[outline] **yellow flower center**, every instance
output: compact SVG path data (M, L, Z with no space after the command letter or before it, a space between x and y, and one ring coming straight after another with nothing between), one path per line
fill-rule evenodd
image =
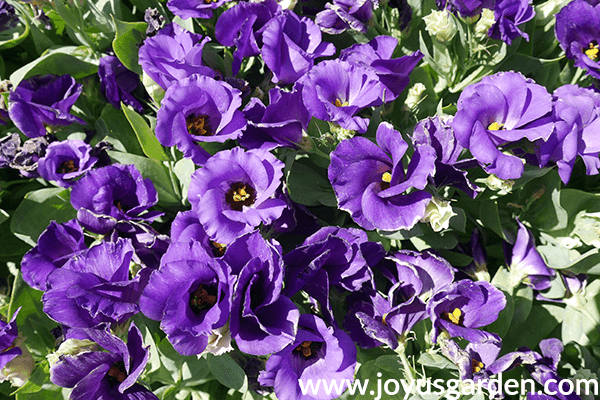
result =
M190 114L186 119L186 126L189 134L195 136L211 136L214 134L211 130L209 123L209 117L205 115L200 115Z
M62 174L70 173L72 172L76 172L80 169L76 166L74 160L68 160L61 163L61 164L57 170L57 173Z
M224 255L226 249L226 245L212 241L210 241L210 244L212 248L212 252L215 257L220 257Z
M346 101L342 102L340 99L336 99L334 103L333 104L337 107L349 106L348 105L348 101Z
M248 207L255 203L256 198L255 193L255 189L248 185L241 182L237 182L232 184L229 190L225 196L226 203L230 206L232 210L242 211L244 205Z
M598 59L599 47L598 43L595 40L591 42L590 43L588 47L584 52L591 60L595 61Z
M380 186L381 190L385 190L389 188L392 177L391 173L389 172L384 172L381 177L381 179Z
M481 371L484 367L484 365L482 362L475 360L477 359L472 359L471 366L472 364L472 371L473 373L477 373Z
M305 358L307 359L312 357L312 356L316 355L315 352L321 348L323 343L321 342L304 341L293 350L296 354L300 354Z
M443 319L454 324L459 326L462 325L463 317L461 310L459 308L455 308L452 312L453 313L443 312L442 315L442 319Z
M504 130L504 124L503 124L496 122L492 122L488 127L487 129L489 130L496 131L500 130Z

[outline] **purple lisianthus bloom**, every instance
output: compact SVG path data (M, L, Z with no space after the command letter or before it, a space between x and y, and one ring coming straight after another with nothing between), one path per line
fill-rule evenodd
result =
M118 224L117 229L113 230L109 236L105 236L105 240L112 242L116 242L121 238L131 240L132 244L137 255L143 264L150 269L154 269L158 268L160 260L168 248L171 242L169 236L159 233L151 227L149 223L144 221L134 221L130 220L125 223Z
M233 274L238 276L230 314L230 332L240 350L245 353L256 355L265 355L280 351L295 339L299 316L299 311L292 301L281 293L283 285L284 267L281 255L281 248L264 240L258 232L253 232L237 239L228 247L223 259L231 268Z
M0 168L7 168L11 166L21 144L21 140L18 133L11 133L6 136L0 139Z
M241 136L246 126L246 121L241 111L237 110L242 104L241 92L222 81L217 81L209 77L200 75L194 75L169 86L157 115L156 135L161 144L165 146L175 146L196 164L203 165L211 155L200 146L199 142L218 142L222 143L229 139L236 139Z
M588 175L597 175L600 167L600 160L598 156L600 152L600 146L596 137L596 133L600 127L600 94L591 89L572 85L565 85L556 89L554 93L553 120L555 125L555 129L547 141L539 140L537 152L541 168L551 161L556 163L561 179L566 185L569 181L577 156L581 157L585 164Z
M450 284L454 278L454 269L446 260L430 253L420 253L409 251L400 251L385 259L379 264L377 269L385 278L387 298L370 288L364 288L358 293L350 295L347 300L349 305L348 313L344 320L344 325L350 333L351 337L362 347L368 348L375 347L384 343L394 350L398 345L398 341L406 335L415 324L427 317L425 301L434 293Z
M383 88L378 77L372 69L361 65L351 64L337 59L322 62L310 70L300 81L303 87L302 91L304 103L312 116L322 120L336 122L343 128L357 131L362 134L367 131L368 119L356 116L361 109L382 104Z
M373 14L373 10L379 5L379 0L334 0L333 3L324 4L326 9L317 14L315 21L322 31L329 34L339 34L349 29L363 33L367 33L367 25Z
M131 94L140 84L140 78L138 74L126 68L116 56L109 56L101 57L99 62L98 73L100 80L100 88L105 97L112 106L120 110L120 102L131 106L140 113L144 109L139 101Z
M446 186L453 186L460 189L472 198L475 198L481 190L468 179L467 174L462 168L468 165L469 160L461 161L458 160L464 148L457 142L454 132L450 124L441 120L437 117L425 119L419 122L415 127L412 137L413 144L426 144L430 145L435 149L437 156L435 163L435 173L430 179L435 186L439 188Z
M38 166L37 170L41 177L47 180L55 181L62 187L68 188L72 186L77 179L91 169L96 163L98 159L90 154L92 150L91 146L80 140L67 140L65 141L52 143L47 147L45 155L38 160Z
M520 36L524 38L528 41L529 37L526 33L520 30L518 26L534 18L535 14L533 7L528 0L500 0L495 3L494 12L495 22L488 32L488 36L494 39L498 39L503 41L510 45L514 39Z
M214 77L216 72L203 64L202 59L203 47L211 38L189 32L176 23L170 23L158 31L156 35L145 40L139 51L139 62L145 73L161 87L166 90L172 83L177 82L194 74L204 75Z
M133 322L128 330L127 343L103 329L86 329L87 335L107 351L89 351L74 355L69 354L61 355L57 362L50 366L50 380L55 384L62 387L73 388L70 399L103 399L126 400L159 400L150 390L135 382L144 370L149 358L148 347L143 347L143 337Z
M69 259L87 249L84 240L83 230L76 220L72 220L65 223L56 223L54 220L39 237L36 246L25 254L21 262L21 270L23 278L32 288L44 291L46 290L46 279L49 274L56 269L62 267Z
M502 179L515 179L520 177L525 169L520 158L502 152L502 146L516 143L523 139L534 141L538 139L547 140L553 129L553 123L542 118L551 112L552 108L551 96L544 87L516 72L501 72L494 75L483 78L481 82L468 86L461 94L457 104L457 112L452 122L452 126L458 143L469 150L485 171Z
M75 123L86 124L83 120L69 113L73 105L81 93L83 85L76 83L74 78L69 75L43 75L30 78L22 81L9 95L9 116L14 123L26 136L33 138L46 135L46 125L69 125Z
M240 144L246 148L255 148L272 149L280 146L293 147L301 142L303 133L308 127L310 115L303 103L301 90L297 89L288 92L275 88L269 91L269 105L265 107L263 103L257 98L253 97L243 111L248 124L243 136L239 140Z
M61 267L54 270L47 276L45 292L42 299L44 306L44 312L54 320L68 326L78 328L90 328L102 322L117 323L122 323L139 311L138 303L143 287L147 281L147 273L138 273L134 278L130 279L130 262L141 264L129 240L119 239L116 243L103 242L72 258Z
M0 0L0 32L8 30L17 26L19 22L19 18L15 12L15 8L10 4L4 0Z
M235 278L230 274L229 267L219 259L210 257L199 242L192 240L186 242L176 242L171 245L161 260L160 268L153 273L140 299L140 307L145 316L161 322L161 327L176 350L183 355L201 354L208 346L208 339L214 330L222 327L227 323L230 312L232 286Z
M392 231L412 228L424 215L432 195L422 190L427 186L429 176L434 175L436 154L434 148L428 145L417 145L406 172L402 160L408 147L401 134L388 123L380 123L377 133L377 145L362 137L355 137L341 142L331 154L331 163L328 170L328 176L337 197L339 208L348 211L359 225L367 230L378 229ZM409 193L404 193L412 188L417 189Z
M43 157L49 144L53 142L56 138L51 135L47 135L26 140L23 144L17 151L13 159L11 166L14 169L19 170L20 174L27 178L35 178L39 177L38 171L37 171L39 159Z
M115 228L120 221L137 220L144 220L151 221L162 213L154 212L145 212L158 202L158 196L153 184L150 179L144 179L140 173L134 165L124 165L116 164L90 171L73 185L71 195L71 204L78 211L77 216L78 221L84 228L96 233L104 234Z
M593 5L584 0L575 0L564 6L556 16L555 33L558 41L561 47L566 53L566 57L575 60L575 66L587 70L589 74L595 78L600 78L599 50L600 32L600 4Z
M397 39L390 36L378 36L366 44L356 44L341 51L340 59L352 63L365 65L370 67L374 70L380 81L385 91L383 97L383 101L388 102L396 99L409 83L409 75L418 63L423 58L423 54L419 51L413 53L399 58L391 59L392 55L398 43Z
M267 0L260 2L240 2L222 14L217 22L215 26L215 35L218 42L225 46L235 46L236 49L233 54L232 71L235 76L238 73L243 59L247 57L259 55L262 44L262 33L271 19L282 10L276 0Z
M464 17L473 17L478 15L482 13L483 8L494 9L495 0L436 0L437 8L441 10L447 9L452 12L456 14L457 13Z
M489 379L492 376L504 371L492 367L497 359L501 349L501 342L491 338L480 343L469 343L465 349L461 349L454 340L448 339L442 340L440 343L441 352L448 358L458 366L461 381L462 380L470 379L476 382Z
M495 338L495 340L500 341L499 337L495 334L476 329L490 324L496 320L500 312L506 305L506 299L504 293L486 281L461 280L450 285L434 294L427 305L427 310L432 321L433 327L432 341L435 342L442 331L446 331L450 337L461 337L471 342L478 343Z
M511 272L511 279L517 284L522 282L536 290L544 290L550 288L552 280L556 277L556 272L547 266L545 262L535 247L535 240L533 234L517 219L519 227L516 240L512 247L505 242L504 245L506 259L508 267Z
M171 225L171 239L173 243L178 242L188 242L193 239L201 244L209 256L214 257L222 257L227 249L227 245L210 240L208 235L202 226L195 211L189 210L190 211L181 212L177 214Z
M333 380L345 384L353 381L356 362L356 347L348 335L340 329L329 327L318 317L307 314L301 314L299 322L299 328L294 342L279 352L270 356L266 365L266 371L261 371L258 379L259 383L265 386L272 386L278 399L283 400L328 400L339 396L335 391L326 393L323 384L317 394L302 394L299 380L306 384L310 379L314 383L320 379L329 383Z
M11 361L22 354L22 349L14 344L18 336L18 330L16 320L18 314L21 308L19 307L14 313L9 322L7 322L0 320L0 371Z
M180 0L169 0L167 5L168 9L176 15L183 19L194 18L198 18L207 19L213 17L213 9L218 8L231 0L214 0L208 1Z
M322 41L321 30L312 20L306 17L300 18L293 11L286 10L272 18L264 29L262 35L263 45L261 51L265 63L273 73L273 82L281 85L293 83L313 67L316 58L334 55L336 50L333 44Z
M283 173L283 163L266 151L258 149L244 152L240 147L231 150L221 151L207 161L203 168L196 170L192 176L188 196L193 209L197 214L200 222L211 239L219 243L228 244L241 235L251 232L262 223L269 224L280 216L286 206L284 200L273 198L276 189L280 186Z

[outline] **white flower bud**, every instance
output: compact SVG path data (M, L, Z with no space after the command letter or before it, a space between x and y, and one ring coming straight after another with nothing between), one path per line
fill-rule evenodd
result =
M0 371L0 383L9 380L12 386L20 387L24 385L30 377L35 367L35 362L32 356L26 347L22 345L24 339L20 334L14 341L13 345L20 348L22 353L6 364Z
M457 25L452 14L446 10L442 10L440 11L436 10L422 18L426 23L426 29L429 34L441 42L446 43L450 42L458 31Z
M475 26L475 31L476 35L483 36L487 36L489 29L493 26L495 22L494 11L490 9L484 8L478 21Z
M295 7L297 3L297 0L279 0L278 2L282 9L293 10Z
M221 355L228 352L233 350L231 343L231 333L229 327L229 321L227 324L220 328L213 330L211 335L208 338L208 344L205 350L199 357L204 353L210 353L216 356Z
M76 339L67 339L59 346L58 350L54 352L47 355L46 357L51 367L57 362L58 362L61 356L75 356L83 353L97 351L101 351L101 347L96 343L90 340L86 339L82 340Z
M504 180L499 178L494 174L490 174L484 181L484 182L488 188L494 191L498 191L500 195L501 194L510 193L515 182L511 180Z
M425 85L419 82L418 82L409 89L405 104L408 109L412 109L418 104L422 97L426 89Z
M441 200L435 197L433 197L428 205L427 205L424 217L421 220L421 222L428 222L431 226L434 231L438 232L449 228L449 222L452 216L457 215L453 211L449 201Z

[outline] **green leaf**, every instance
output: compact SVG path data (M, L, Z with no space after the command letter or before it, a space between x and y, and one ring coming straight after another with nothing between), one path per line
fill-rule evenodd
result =
M113 17L113 21L116 27L116 35L113 44L113 49L116 55L126 68L139 74L142 75L142 69L138 62L138 57L139 45L143 40L147 26L147 23L143 22L127 22L121 21Z
M484 329L487 331L494 332L498 334L501 338L505 336L508 331L514 316L514 305L513 300L510 294L505 290L501 289L506 299L506 305L504 309L500 312L498 317L496 321L489 325Z
M238 390L242 389L246 382L246 375L240 366L227 354L225 354L218 356L208 353L206 358L208 362L208 366L212 374L219 382L225 386Z
M4 50L12 48L18 45L29 35L30 31L30 26L28 22L24 19L20 19L19 23L14 27L0 32L0 50Z
M512 326L507 334L503 339L503 352L515 351L514 349L522 346L526 346L532 349L536 348L541 340L548 338L550 333L557 327L559 323L563 322L563 306L552 304L535 304L525 323L519 329ZM527 326L527 330L522 328Z
M422 353L419 357L417 361L421 365L432 368L445 370L447 369L456 370L458 369L456 365L445 357L438 354Z
M107 104L102 111L100 118L96 120L95 126L98 134L99 139L105 139L108 135L110 144L115 145L117 150L133 154L140 155L144 154L136 135L128 120L125 116L124 112L115 108L111 105ZM116 139L120 143L114 143L110 138Z
M514 307L514 312L512 322L510 326L511 329L515 329L519 327L522 323L526 321L530 314L532 309L533 303L533 288L526 286L517 289L513 297Z
M10 228L14 235L34 247L39 236L48 226L51 221L55 221L59 223L68 221L72 219L76 218L76 210L70 205L70 193L67 189L59 188L46 188L27 193L21 203L15 211L12 218Z
M13 391L12 395L19 394L23 394L36 393L42 390L42 385L50 379L49 368L49 364L47 360L43 360L37 367L32 374L26 383L14 392Z
M181 205L181 200L174 190L174 185L168 172L167 167L155 160L127 153L112 151L108 151L108 154L111 159L122 164L134 164L140 172L144 178L149 178L153 183L159 195L159 203L166 207Z
M494 200L480 200L482 201L469 202L465 202L461 204L465 208L478 219L483 226L495 232L498 236L504 240L507 240L503 230L497 202Z
M143 151L148 157L157 161L167 161L169 160L162 146L151 129L142 116L141 116L135 111L121 102L122 110L134 131L142 148Z
M61 75L68 74L77 79L93 74L97 73L99 60L99 55L86 46L63 46L50 49L45 54L15 71L11 74L9 79L15 88L22 80L36 75L45 74L52 74Z
M287 184L291 199L297 203L310 206L325 205L333 207L337 205L337 201L325 172L319 173L322 169L318 168L312 161L306 158L302 158L297 160L293 163L289 174L287 178Z

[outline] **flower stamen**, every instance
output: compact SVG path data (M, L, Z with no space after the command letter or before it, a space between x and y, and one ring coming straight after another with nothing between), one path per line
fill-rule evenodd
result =
M189 304L192 310L195 314L199 314L201 311L209 309L213 307L217 303L216 288L213 286L207 286L206 289L202 283L198 287L190 296Z
M226 194L226 203L230 206L232 210L242 211L244 206L250 207L256 201L255 189L249 185L245 184L241 182L237 182L232 184L229 190Z
M496 131L501 130L505 130L504 126L505 125L497 122L492 122L488 127L487 129L489 130Z
M452 312L453 313L444 312L442 313L441 318L445 320L458 326L462 326L463 318L462 312L459 308L455 308Z
M301 344L296 347L292 352L301 354L304 358L308 359L316 355L316 351L322 347L322 342L303 341Z
M477 373L481 371L484 367L484 364L481 362L475 359L472 359L471 361L472 371L473 373Z
M187 129L189 134L195 136L211 136L215 134L211 130L209 123L209 117L206 115L199 115L191 114L186 117L186 123Z
M392 177L391 173L389 171L382 173L380 185L381 190L385 190L389 188Z
M596 61L598 58L598 54L600 50L597 41L593 40L593 41L589 43L588 50L587 48L584 52L592 61Z
M75 164L74 160L68 160L61 163L61 164L57 170L57 173L62 174L77 172L79 169Z
M335 102L333 104L337 107L342 107L347 106L349 105L348 101L346 101L342 102L341 100L336 98Z

